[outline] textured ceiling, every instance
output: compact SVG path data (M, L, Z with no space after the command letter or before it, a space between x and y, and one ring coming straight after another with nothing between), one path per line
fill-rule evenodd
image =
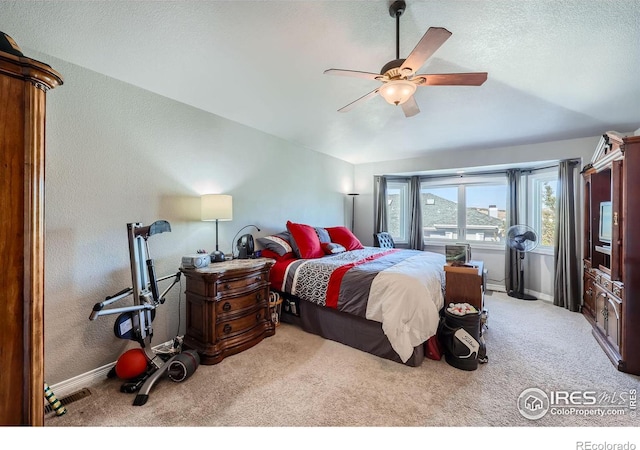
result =
M378 72L385 63L395 58L395 20L388 14L389 1L107 1L0 2L0 30L12 36L27 54L29 49L42 52L350 162L357 163L414 157L433 150L464 148L489 148L597 135L608 130L630 131L640 127L640 7L638 0L460 1L443 0L409 1L400 21L400 57L406 57L429 27L445 27L454 34L422 67L421 73L488 72L488 80L480 87L431 86L418 88L415 96L422 113L410 118L378 96L343 114L336 110L379 86L377 81L322 75L325 69L336 68Z

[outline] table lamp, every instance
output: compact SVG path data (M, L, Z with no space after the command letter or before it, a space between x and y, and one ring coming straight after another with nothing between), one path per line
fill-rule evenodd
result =
M215 251L211 253L211 262L220 262L225 260L225 254L219 250L218 241L218 221L228 221L232 220L232 195L212 194L208 194L201 197L201 221L216 221L216 246Z

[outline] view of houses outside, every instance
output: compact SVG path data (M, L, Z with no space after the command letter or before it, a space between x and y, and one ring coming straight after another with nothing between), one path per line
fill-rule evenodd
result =
M465 213L466 227L466 241L503 242L506 235L506 185L470 185L465 187L466 203ZM437 239L460 240L458 219L457 186L426 187L421 188L423 233L425 239ZM555 235L556 197L556 181L542 181L533 188L535 198L531 221L539 236L540 245L553 247ZM405 231L407 227L404 209L408 207L407 191L390 186L387 192L388 223L389 231L395 239L406 240Z
M431 238L450 239L454 240L459 239L457 219L458 213L458 202L451 201L430 192L422 192L422 210L424 237ZM506 221L506 210L497 208L496 204L488 204L484 205L466 206L466 240L498 242L504 241Z
M422 193L422 208L423 230L425 238L458 239L457 203L431 193ZM506 213L504 209L499 209L494 205L488 205L484 207L466 207L467 225L466 229L467 240L477 240L498 242L503 240L505 235ZM388 193L388 205L389 231L394 236L402 236L401 200L400 194Z

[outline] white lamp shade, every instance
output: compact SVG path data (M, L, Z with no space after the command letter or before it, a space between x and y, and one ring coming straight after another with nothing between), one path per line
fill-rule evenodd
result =
M212 194L208 194L201 197L201 221L213 221L217 220L222 221L228 221L232 220L232 195Z
M405 103L415 92L417 86L412 82L405 80L392 80L385 83L379 90L380 95L390 104L399 105Z

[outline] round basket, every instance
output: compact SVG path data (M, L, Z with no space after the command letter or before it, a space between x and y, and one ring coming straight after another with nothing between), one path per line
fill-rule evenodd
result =
M269 304L271 319L275 326L279 326L280 322L281 309L283 300L277 292L271 291L269 295Z

